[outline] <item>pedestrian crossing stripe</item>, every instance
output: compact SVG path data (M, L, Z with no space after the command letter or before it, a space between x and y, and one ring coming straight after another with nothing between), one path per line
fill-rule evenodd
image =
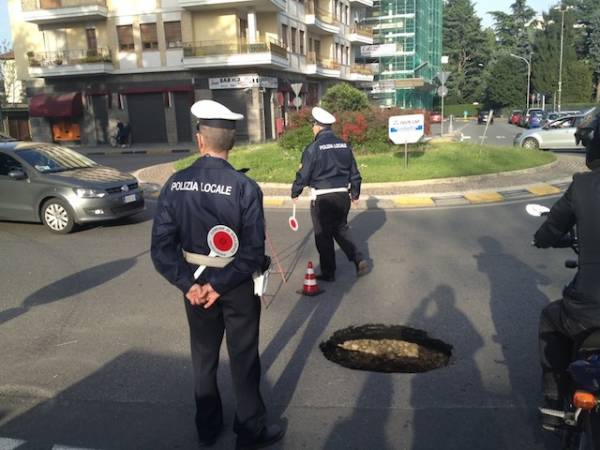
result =
M0 437L0 450L19 450L17 449L28 442L20 439L8 438ZM87 448L81 447L69 446L58 444L54 444L51 450L99 450L97 449Z
M26 441L15 439L8 438L4 438L0 437L0 450L13 450L26 443Z

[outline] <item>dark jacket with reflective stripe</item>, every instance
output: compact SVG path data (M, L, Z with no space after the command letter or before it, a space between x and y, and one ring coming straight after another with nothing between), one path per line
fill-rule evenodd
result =
M257 183L235 169L223 159L206 156L199 159L190 167L174 174L166 183L160 195L152 232L151 256L156 269L170 282L186 293L194 282L193 274L198 266L185 262L181 250L206 255L210 253L207 241L208 230L217 225L227 225L238 235L239 248L232 262L222 269L207 267L199 279L201 283L209 282L217 292L222 294L251 279L253 273L261 271L265 258L265 228L262 193Z
M578 321L588 327L600 327L600 167L591 172L576 174L570 186L564 195L552 208L545 222L535 234L535 244L543 248L555 246L565 234L576 224L578 230L580 251L578 272L572 285L565 289L564 308L570 318Z
M339 138L328 128L319 132L312 143L303 151L301 162L301 166L297 173L296 178L292 186L291 197L296 198L301 194L304 187L308 186L318 189L325 189L347 187L350 183L350 191L352 199L357 199L360 195L360 188L362 179L357 167L350 145Z

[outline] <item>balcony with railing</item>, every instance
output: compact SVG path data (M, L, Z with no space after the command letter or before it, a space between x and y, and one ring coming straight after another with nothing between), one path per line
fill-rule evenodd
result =
M353 24L350 29L350 33L348 37L350 41L354 43L373 44L373 31L370 27L363 25L357 24Z
M96 49L70 50L45 52L28 52L29 76L40 78L81 75L100 74L107 74L112 73L113 69L112 55L109 49L103 48Z
M108 13L106 0L21 0L23 21L40 24L62 23L87 21L92 20L106 20Z
M286 9L286 0L179 0L179 6L188 10L199 10L233 8L252 8L258 11L265 12L278 12Z
M333 15L330 11L318 7L315 2L310 0L305 3L305 23L309 32L322 35L325 34L339 34L340 30L340 23Z
M256 66L287 68L289 64L287 51L281 42L273 40L258 41L253 43L240 39L235 41L213 41L187 42L183 43L184 66L190 68L213 67L233 67Z
M307 74L317 75L325 77L340 78L341 74L341 64L333 60L320 57L313 51L307 53L306 60L306 68L305 70Z
M350 67L350 74L349 79L353 81L373 81L375 72L372 64L352 64Z

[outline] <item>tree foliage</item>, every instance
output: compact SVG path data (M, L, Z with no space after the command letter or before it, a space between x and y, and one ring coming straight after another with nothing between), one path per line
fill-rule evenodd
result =
M333 114L340 111L360 111L369 107L367 95L363 92L352 86L347 83L341 83L334 85L327 90L322 99L323 107Z
M486 96L486 104L495 109L503 108L509 106L524 106L526 103L527 71L524 63L517 59L506 55L500 57L492 64L490 72L491 81L488 85Z
M524 57L529 57L531 53L531 45L532 45L529 25L531 21L535 16L535 12L531 7L527 5L527 0L517 0L510 6L511 12L510 14L500 11L496 11L490 12L495 21L496 36L501 47L508 52L511 52Z
M471 0L448 0L444 9L443 34L444 54L449 56L450 63L447 69L452 73L447 84L449 90L448 103L467 103L475 101L480 101L483 90L483 69L488 62L491 55L490 45L494 45L481 29L481 20L475 13L474 5Z

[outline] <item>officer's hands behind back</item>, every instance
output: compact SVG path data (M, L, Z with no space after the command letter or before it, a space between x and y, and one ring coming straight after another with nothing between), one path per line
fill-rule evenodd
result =
M186 297L190 303L195 306L199 306L203 305L205 309L210 308L216 301L221 295L215 291L209 283L204 285L194 284L192 285L186 294Z

